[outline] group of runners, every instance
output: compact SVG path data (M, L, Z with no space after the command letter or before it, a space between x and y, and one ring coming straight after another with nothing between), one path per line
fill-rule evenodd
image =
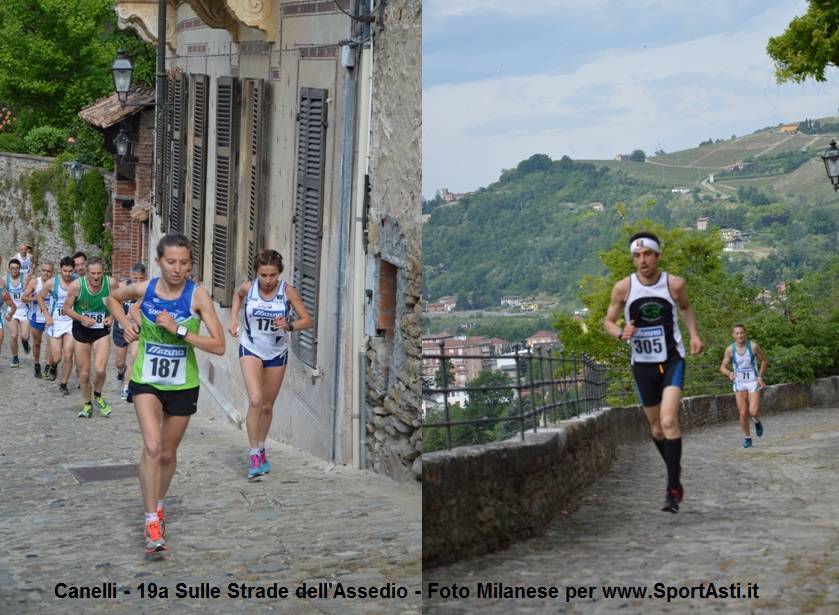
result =
M658 268L662 250L661 242L655 234L644 231L631 235L629 246L635 272L614 284L603 327L607 334L630 345L632 371L640 401L649 424L653 441L666 466L667 482L663 511L677 513L685 494L681 479L682 438L679 423L679 413L684 385L685 349L678 323L678 312L682 315L690 336L689 349L693 355L701 353L705 346L698 333L696 319L687 294L684 280ZM752 445L751 428L753 423L756 437L761 437L765 430L760 418L760 389L765 386L763 376L767 366L766 355L757 343L748 339L745 325L737 323L732 328L733 343L726 347L719 371L731 380L744 436L742 446L749 449ZM624 324L618 324L622 315Z
M191 278L192 246L183 234L167 234L158 242L155 261L161 274L149 280L142 262L133 265L130 278L118 284L105 271L103 260L80 253L60 259L58 272L51 263L42 263L35 276L31 247L21 244L19 253L10 259L2 288L3 326L0 330L0 347L4 330L9 328L12 368L19 368L18 340L25 352L33 352L35 378L56 381L61 366L60 394L70 395L68 386L75 362L83 401L78 417L90 419L95 408L105 418L113 412L103 395L111 342L116 346L117 379L123 382L123 397L133 403L144 443L138 470L145 513L144 530L146 554L157 555L167 550L163 501L176 467L176 453L192 415L198 410L199 378L195 349L223 356L226 348L224 332L208 291ZM271 471L265 444L287 364L289 334L312 327L313 322L296 290L280 278L284 266L280 253L265 249L256 256L254 277L237 288L233 297L229 334L239 341L238 355L249 404L246 421L248 438L247 479L255 480ZM41 344L44 331L47 335L46 362L41 370ZM243 332L239 325L239 310L243 310Z

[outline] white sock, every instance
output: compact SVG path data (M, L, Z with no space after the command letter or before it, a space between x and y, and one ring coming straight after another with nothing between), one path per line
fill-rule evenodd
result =
M156 509L159 510L163 509L163 500L161 499L159 500L158 500L156 505Z
M156 511L154 512L145 514L145 521L147 524L152 522L156 522L160 520Z
M260 452L260 449L258 448L251 448L249 454L250 455L255 455L259 456Z
M261 452L265 450L265 442L260 442L259 441L258 446Z

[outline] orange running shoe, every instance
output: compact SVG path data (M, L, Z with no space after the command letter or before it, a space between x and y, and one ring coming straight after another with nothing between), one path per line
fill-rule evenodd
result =
M147 554L159 553L167 549L161 528L161 523L158 521L153 521L145 523L145 549Z

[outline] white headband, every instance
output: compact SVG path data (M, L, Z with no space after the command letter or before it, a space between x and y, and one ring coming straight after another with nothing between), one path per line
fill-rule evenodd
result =
M633 241L630 247L630 252L633 254L643 248L648 248L658 253L662 252L660 248L659 243L652 239L647 237L641 237L634 240Z

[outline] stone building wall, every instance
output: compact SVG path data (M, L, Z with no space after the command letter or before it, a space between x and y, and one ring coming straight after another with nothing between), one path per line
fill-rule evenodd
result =
M370 336L367 355L367 456L369 468L401 480L421 478L422 435L419 412L421 397L420 383L421 363L420 328L421 252L420 190L421 182L421 0L393 0L385 6L384 31L374 34L373 98L370 173L371 188L368 215L368 253L375 265L375 305L382 313L376 315L378 334ZM395 306L388 303L390 283L382 277L396 268ZM393 310L393 331L388 331L389 310Z
M74 250L65 245L59 234L57 206L53 195L48 192L45 199L48 207L46 215L33 212L32 205L27 186L27 179L33 171L47 169L54 159L41 157L7 153L0 153L0 255L3 259L0 273L5 273L8 259L18 251L19 244L23 242L31 244L38 262L50 261L57 265L62 256L70 255L77 250L85 251L89 255L98 254L98 248L82 241L82 232L77 223L75 231L76 245Z
M608 409L586 417L563 421L558 428L545 432L527 434L525 439L430 453L423 460L423 561L426 568L506 548L510 543L539 534L551 523L560 510L573 510L584 490L608 471L619 445L633 441L649 441L649 428L642 409L638 406ZM771 385L762 392L761 415L816 406L827 406L839 403L839 376L819 380L811 386L800 384ZM692 397L683 400L679 415L682 430L739 419L733 394Z

